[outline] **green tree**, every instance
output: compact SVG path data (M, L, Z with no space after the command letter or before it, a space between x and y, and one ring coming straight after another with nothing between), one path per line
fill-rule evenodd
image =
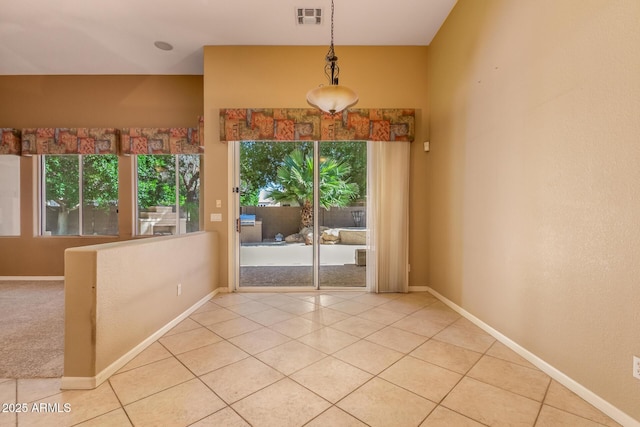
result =
M175 159L174 155L138 155L137 160L138 179L137 181L139 209L144 210L152 206L175 206L176 202Z
M48 205L56 206L58 210L57 223L55 234L62 235L69 235L69 214L73 211L78 209L81 202L85 205L92 205L98 208L107 210L112 206L117 205L118 199L118 166L117 155L85 155L81 156L71 155L47 155L44 162L45 178L45 198ZM82 202L80 198L80 183L79 179L80 171L79 162L82 158Z
M153 206L176 206L176 155L138 155L137 159L138 177L138 204L140 210L146 210ZM199 230L200 173L200 155L178 155L178 203L181 211L187 217L187 232Z
M62 235L68 234L68 218L71 211L79 207L79 156L45 156L44 166L45 170L45 198L48 203L58 205L57 234Z
M178 167L179 182L180 210L186 214L187 220L187 232L199 231L200 227L199 221L200 199L200 155L181 155L179 158L179 169Z
M308 149L313 145L308 142L274 142L252 141L243 141L240 145L240 200L241 206L257 206L259 201L259 195L261 190L277 180L277 169L282 163L282 159L295 148Z
M240 202L242 206L254 206L258 204L260 190L277 181L277 170L283 163L283 158L289 153L296 148L306 151L311 151L314 143L307 141L285 142L243 141L240 145ZM367 148L365 141L332 141L320 143L320 156L333 158L340 162L350 165L350 170L345 179L358 185L359 193L354 199L362 199L366 196Z
M367 145L366 141L325 141L320 143L320 157L331 157L350 166L350 170L345 179L350 182L357 183L359 192L354 199L363 201L366 196L367 186Z
M102 209L109 209L109 207L117 205L118 201L118 160L116 155L85 155L82 157L83 163L83 199L85 205L91 204Z
M310 227L313 223L313 213L314 175L313 154L295 148L289 155L285 156L283 165L278 167L276 184L270 185L267 189L268 196L278 202L287 202L296 201L301 207L301 228ZM339 162L330 157L323 157L319 163L320 168L319 173L319 201L321 206L327 210L333 207L343 207L348 205L352 199L358 195L358 185L347 180L351 169L349 165L343 162Z

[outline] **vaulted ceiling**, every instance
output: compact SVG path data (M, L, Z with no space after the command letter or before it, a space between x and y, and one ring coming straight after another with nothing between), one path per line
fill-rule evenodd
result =
M330 0L19 0L0 0L0 75L37 74L203 74L203 45L328 45L330 41ZM458 0L335 0L334 37L336 47L343 45L428 45ZM322 10L323 24L300 25L296 18L297 8ZM153 45L157 40L172 44L173 50L163 51Z

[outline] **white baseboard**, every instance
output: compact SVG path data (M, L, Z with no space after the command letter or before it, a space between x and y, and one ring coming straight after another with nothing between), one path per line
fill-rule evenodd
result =
M545 373L620 424L631 427L633 426L640 427L640 423L636 420L591 391L574 380L559 370L524 348L462 308L428 286L426 290L452 309L479 327Z
M93 377L69 377L63 376L61 380L61 389L92 389L96 388L157 340L174 327L207 302L221 291L223 292L227 291L218 288L200 300L184 312L171 321L114 362L106 368Z
M96 377L67 377L63 376L61 379L61 390L65 390L69 389L76 390L85 390L94 389L99 385L96 382Z
M431 287L425 286L409 286L408 288L409 292L429 292L430 288Z
M57 281L64 280L64 276L0 276L0 281Z

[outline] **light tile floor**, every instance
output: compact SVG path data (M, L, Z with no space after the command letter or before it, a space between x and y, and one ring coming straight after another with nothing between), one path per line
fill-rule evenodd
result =
M616 423L429 294L423 293L378 295L351 291L292 293L239 293L219 294L153 344L94 391L59 391L60 379L0 379L0 402L17 404L26 413L0 413L0 426L250 426L480 426L484 425L553 426L616 426Z

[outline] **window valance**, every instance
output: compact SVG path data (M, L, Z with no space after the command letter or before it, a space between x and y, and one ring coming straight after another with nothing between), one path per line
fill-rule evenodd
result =
M20 155L21 151L21 143L20 132L18 129L8 128L0 128L1 137L0 142L0 155Z
M346 140L413 141L415 136L415 109L349 109L334 115L322 112L316 109L220 109L220 138L221 142L247 140L275 140L280 141L313 140L325 141Z
M112 128L27 128L22 130L22 154L27 155L44 154L51 155L74 154L117 154L118 129Z
M202 124L196 128L126 128L121 130L121 153L126 155L145 154L200 154L204 153L204 148L201 142L203 139L201 135L202 131Z
M111 128L25 128L21 130L10 128L0 128L0 154L26 155L97 154L168 154L200 154L204 152L204 123L203 118L199 117L198 126L194 128L127 128L123 129Z

